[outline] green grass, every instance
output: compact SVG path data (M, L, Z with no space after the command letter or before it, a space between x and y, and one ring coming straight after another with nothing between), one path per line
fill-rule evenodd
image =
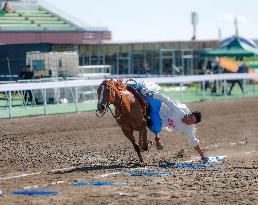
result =
M29 105L25 106L22 106L20 101L18 99L13 102L13 106L11 112L11 117L20 117L31 116L44 115L44 106L42 105L33 106ZM67 113L71 113L76 112L76 107L74 103L70 103L66 104L48 104L47 107L47 114L54 114ZM95 110L96 108L96 103L79 103L78 106L78 112L91 111ZM8 104L6 107L6 101L5 103L2 99L1 102L2 106L0 108L0 118L9 118L9 109Z
M256 88L252 85L246 85L245 90L245 94L242 93L238 84L235 84L232 91L230 96L225 97L223 93L222 92L218 92L214 94L211 93L210 89L206 89L205 95L202 94L204 93L200 90L200 86L190 87L186 89L186 90L182 92L178 91L164 91L162 92L171 98L184 103L194 102L205 101L217 100L232 99L241 99L247 97L253 97L258 96L258 87L256 84ZM256 89L255 93L254 89Z

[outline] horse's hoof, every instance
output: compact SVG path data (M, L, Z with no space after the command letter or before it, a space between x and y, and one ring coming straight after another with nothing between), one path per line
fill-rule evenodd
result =
M148 151L148 145L147 147L145 147L141 150L144 151Z
M144 163L143 158L140 158L139 161L140 164L142 165Z
M144 166L144 162L142 161L141 163L141 161L137 163L132 164L134 165L132 166L140 167Z
M149 147L149 145L147 144L145 145L140 147L140 150L141 152L148 151Z
M149 150L153 145L155 143L151 140L148 140L148 146Z

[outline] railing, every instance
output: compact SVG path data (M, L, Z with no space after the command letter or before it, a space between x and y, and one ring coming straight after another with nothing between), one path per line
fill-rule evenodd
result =
M72 93L76 110L78 113L78 92L77 88L85 87L97 86L105 79L101 78L97 79L66 80L50 82L40 82L18 83L12 83L0 84L0 92L7 93L8 98L9 112L9 118L13 117L12 116L12 97L11 92L18 92L26 90L41 90L43 94L44 114L47 115L47 100L46 91L47 89L74 88L74 93ZM154 82L158 84L179 84L181 89L179 90L183 91L183 86L190 83L199 82L204 85L206 81L213 81L215 80L224 82L224 86L225 88L228 80L239 80L258 79L258 72L253 74L224 74L202 75L183 76L171 77L155 77L151 76L143 78L135 78L137 82L146 81ZM205 89L202 90L202 95L205 96ZM227 96L227 92L224 92L225 100ZM128 78L123 79L127 80Z
M37 4L37 0L29 0L31 1L26 0L28 1L17 2L19 1L12 2L14 1L9 1L8 4L12 7L10 8L17 9L36 9L38 8Z

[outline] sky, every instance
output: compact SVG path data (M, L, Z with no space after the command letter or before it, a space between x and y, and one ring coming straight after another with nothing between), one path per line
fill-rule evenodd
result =
M238 23L239 35L251 39L258 39L258 0L71 0L43 0L46 2L87 24L93 26L107 27L112 33L112 37L114 41L167 41L190 40L193 34L193 27L191 21L191 12L196 12L199 18L197 26L197 40L214 40L219 38L219 30L221 30L221 39L234 35L235 31L234 18L237 17Z

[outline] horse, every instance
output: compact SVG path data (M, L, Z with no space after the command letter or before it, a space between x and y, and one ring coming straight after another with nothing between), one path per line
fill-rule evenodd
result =
M102 117L109 109L118 124L121 128L123 133L131 142L138 156L140 163L143 163L143 159L141 153L143 151L147 151L149 144L147 138L147 122L144 117L145 113L144 109L141 105L139 99L137 98L130 92L126 88L127 86L123 83L121 79L116 81L112 80L104 80L99 86L97 91L98 97L98 101L96 113L97 117ZM134 130L139 132L139 144L137 144L135 138L133 134ZM112 111L109 106L112 104L115 108L115 115Z

